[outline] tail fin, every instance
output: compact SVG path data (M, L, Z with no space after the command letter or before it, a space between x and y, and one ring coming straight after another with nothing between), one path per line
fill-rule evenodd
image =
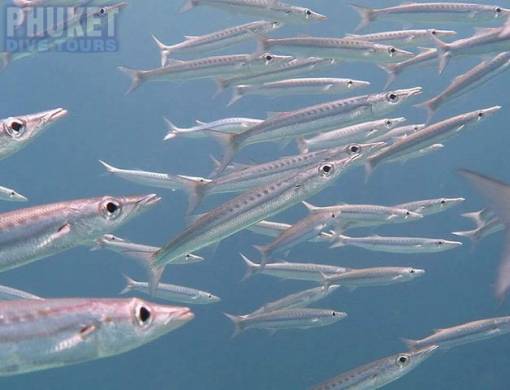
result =
M246 265L246 270L245 274L241 280L242 281L244 281L248 279L256 272L259 267L259 265L253 262L244 255L241 253L240 255L244 261Z
M451 233L457 236L469 238L474 244L480 240L480 230L481 229L477 228L472 230L462 231L453 232Z
M332 245L330 247L331 249L345 246L344 239L345 236L338 234L334 239L334 241Z
M210 135L219 142L223 150L223 154L222 159L219 165L215 170L212 175L216 176L222 173L232 160L239 149L238 134L231 134L210 130Z
M0 52L0 71L1 71L7 67L7 66L10 62L12 58L12 54L8 52Z
M490 210L486 209L482 209L482 210L471 212L461 214L461 216L467 218L471 220L475 223L476 227L480 227L484 225L491 219L495 216L493 214Z
M213 94L213 98L215 98L221 94L224 90L230 86L230 84L228 80L222 78L218 78L215 80L216 84L216 88L217 86L215 93Z
M228 103L227 106L228 107L232 105L242 98L245 94L245 93L248 88L248 86L244 85L239 85L234 87L233 93L232 97Z
M120 295L124 295L134 290L135 287L137 282L128 276L124 274L123 275L126 284L123 290L120 291Z
M427 112L427 124L430 123L430 122L436 111L439 105L439 99L437 98L433 98L423 102L415 105L415 107L425 109Z
M417 340L408 339L404 338L401 338L401 340L406 346L410 351L414 351L418 349L419 349Z
M185 0L185 1L182 5L179 10L180 13L182 13L186 12L190 10L199 4L199 0Z
M354 31L357 32L364 28L365 27L371 22L375 20L375 18L374 13L372 8L362 6L351 4L351 6L359 15L361 19L360 23L358 25L355 29Z
M257 34L257 38L256 43L257 43L255 55L261 55L267 51L269 47L269 46L268 42L269 38L261 34Z
M168 46L163 43L153 34L152 37L158 47L160 51L161 61L161 66L164 67L167 65L168 59L169 58L172 51L173 46Z
M143 71L132 69L125 67L121 66L117 68L122 72L126 74L131 80L131 84L129 88L126 93L127 96L129 94L138 88L143 82Z
M119 169L101 160L99 160L99 163L102 164L109 174L110 173L115 173L119 171Z
M301 154L308 153L309 151L308 145L305 138L301 137L296 140L297 147L299 151Z
M267 261L269 253L270 246L268 245L253 245L253 246L261 255L261 259L260 266L263 267L267 264Z
M377 66L381 69L386 72L387 76L387 80L385 84L384 89L386 89L395 81L397 76L399 73L397 64L378 64Z
M188 204L187 215L190 215L199 205L203 199L206 194L207 185L213 181L205 178L199 177L195 177L180 175L177 176L182 180L183 190L187 193L188 199Z
M162 139L165 141L172 139L176 137L181 133L183 133L183 129L178 127L166 117L163 117L164 120L168 128L168 132L164 138Z
M241 316L237 316L226 313L224 313L225 316L230 320L231 320L234 325L234 331L232 335L232 339L233 338L239 335L244 330L243 323L243 317Z
M430 36L433 43L434 43L438 50L439 66L438 70L440 75L441 75L448 64L448 63L451 57L450 49L450 45L446 43L441 40L435 35L431 33L428 35Z

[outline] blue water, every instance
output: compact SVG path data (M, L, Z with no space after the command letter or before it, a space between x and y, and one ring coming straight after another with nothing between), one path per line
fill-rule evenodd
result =
M273 336L253 330L231 340L233 326L221 313L244 314L285 295L310 287L307 283L292 281L284 282L259 275L241 284L244 268L239 251L258 259L252 244L268 242L266 238L244 231L224 241L213 256L205 250L206 263L168 268L163 280L211 291L223 299L219 304L193 308L197 318L186 326L130 353L99 361L0 380L3 389L85 389L270 390L303 389L356 366L406 349L398 338L421 338L438 328L482 318L509 314L509 303L497 304L492 290L502 237L496 234L473 248L469 243L455 250L437 254L413 255L393 255L348 248L332 250L313 244L302 244L289 255L290 260L360 267L387 265L425 267L427 276L407 284L339 292L316 305L348 312L349 318L331 326L307 331L286 331ZM161 141L165 133L163 115L185 128L196 119L207 121L229 116L264 117L267 111L286 111L329 99L322 97L269 98L249 97L228 109L229 92L212 99L216 86L210 81L145 85L132 95L123 96L129 82L115 67L153 68L159 64L159 54L151 38L151 32L167 43L180 41L184 35L198 35L252 20L201 7L185 14L178 14L176 1L154 0L145 2L131 1L120 18L120 51L112 54L47 54L16 62L0 74L1 95L0 118L63 106L71 114L19 153L1 162L0 182L30 197L30 205L107 194L137 194L155 191L105 175L98 158L117 166L190 175L207 175L212 169L208 155L221 153L213 141L177 139L165 144ZM492 118L449 142L444 150L411 162L381 166L365 185L362 169L350 171L336 184L311 200L314 204L327 205L344 202L381 204L385 205L443 196L468 198L464 205L414 223L376 229L376 233L453 238L449 232L471 227L459 214L483 207L483 202L454 171L464 166L510 182L506 159L510 136L506 119L510 74L504 74L464 98L441 109L436 119L498 104L505 108ZM122 272L141 280L145 274L135 264L114 253L79 248L0 275L0 283L48 297L115 297L123 287ZM395 389L507 389L510 337L503 337L437 354L410 374L387 387ZM158 191L165 198L158 206L116 233L135 242L161 245L184 228L185 197L182 193ZM307 3L330 19L326 22L282 29L276 35L306 34L339 36L354 29L359 17L342 1L318 0ZM424 86L426 98L440 91L454 77L480 61L475 57L452 62L443 76L438 77L434 67L414 69L398 79L396 87ZM345 64L317 74L371 80L373 93L384 86L385 73L370 64ZM273 145L258 145L242 151L238 161L268 161L281 152ZM426 119L423 110L408 106L394 114L407 116L409 123L418 123ZM299 205L275 219L291 223L306 213ZM252 42L226 52L250 52L255 48ZM227 196L217 196L206 201L207 208L220 203ZM1 202L2 212L24 205ZM382 31L400 26L380 23L373 27ZM458 27L459 34L469 34L472 30Z

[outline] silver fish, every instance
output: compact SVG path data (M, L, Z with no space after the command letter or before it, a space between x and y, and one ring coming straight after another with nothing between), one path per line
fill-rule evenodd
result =
M243 281L255 274L262 274L282 279L299 280L317 282L321 282L323 275L337 274L343 272L347 272L349 268L327 265L308 263L298 263L282 261L278 262L274 262L264 265L255 263L242 254L241 255L246 265L246 272Z
M24 148L48 128L67 115L67 111L61 107L57 109L26 115L11 117L0 120L0 159L4 159Z
M335 248L345 246L355 246L373 251L379 251L391 253L429 253L440 252L453 249L462 245L462 243L457 241L452 241L441 239L429 238L407 237L372 236L364 237L350 237L343 235L338 235L335 242L330 248Z
M210 211L195 221L183 232L167 244L154 255L154 264L156 268L160 268L176 259L222 240L260 221L278 213L318 193L336 181L343 172L359 155L355 155L349 158L323 163L303 171L297 174L293 173L287 178L248 191Z
M1 186L0 187L0 200L2 200L14 202L25 202L29 200L24 196L25 195L20 194L13 189Z
M438 348L437 346L431 346L420 350L401 353L383 358L362 366L355 368L310 389L311 390L372 390L377 389L397 380L411 371L431 356Z
M165 117L164 119L168 127L169 132L167 134L164 138L165 141L178 137L193 138L202 138L211 136L211 131L225 132L238 134L257 124L258 124L264 121L260 119L246 118L238 117L240 118L227 118L209 122L196 121L198 125L188 128L179 128Z
M444 198L430 199L403 203L393 206L395 207L409 210L420 214L425 216L442 212L452 207L454 207L465 201L465 198L460 197L456 198Z
M127 352L146 344L182 326L194 318L190 308L160 305L137 299L121 299L77 298L75 299L58 299L7 301L0 302L0 315L3 319L0 339L2 359L0 365L0 376L15 375L65 366L112 356Z
M309 289L292 294L273 302L264 305L257 310L249 314L256 314L265 313L278 310L287 309L304 308L326 297L341 286L331 285L328 289L317 287Z
M174 54L189 55L199 55L202 57L206 53L223 49L256 37L259 34L267 33L275 30L281 27L282 23L278 21L267 21L261 20L232 27L204 35L200 36L185 36L185 41L172 45L166 45L159 41L157 37L153 35L153 38L161 52L161 66L166 66L169 60Z
M424 46L431 43L430 35L434 35L444 37L448 37L456 35L457 33L451 30L429 29L416 29L412 30L402 30L378 32L376 33L362 35L356 34L346 34L346 37L389 45L394 45L398 47L415 47Z
M397 141L399 139L404 138L408 136L417 132L422 129L427 125L424 124L415 124L411 125L407 125L395 128L376 137L371 139L372 142L385 142L389 143Z
M406 24L411 23L461 23L471 25L479 25L482 23L491 23L499 21L504 21L506 17L510 15L510 10L499 6L470 3L438 2L428 2L422 3L412 2L385 8L375 9L356 5L352 5L355 10L360 14L361 21L356 30L360 30L375 20L391 20Z
M327 288L332 285L337 285L348 288L352 290L361 287L369 287L384 286L411 281L425 274L425 270L413 268L399 267L373 267L375 268L356 269L352 269L348 271L337 274L324 275L321 282L324 287Z
M127 95L137 89L142 83L149 82L168 82L220 77L222 75L246 75L264 71L270 68L275 64L281 62L287 62L293 59L293 57L285 56L278 56L268 53L263 54L245 54L214 56L187 61L173 60L164 67L146 70L141 70L133 69L122 66L117 68L122 72L126 74L131 80L131 84L126 93Z
M396 126L406 121L405 117L399 117L395 118L389 118L366 122L322 133L316 136L307 139L303 138L298 140L298 147L301 153L306 153L313 150L321 149L343 145L350 143L363 142L371 141L375 137L392 129Z
M433 334L425 338L418 340L402 339L408 348L412 350L420 349L432 345L436 345L444 349L448 349L478 341L489 339L498 336L506 334L510 332L510 316L501 317L485 319L471 322L447 328L436 329Z
M451 100L455 99L470 91L509 69L510 65L510 52L503 52L491 59L482 62L465 73L455 78L448 87L436 96L417 106L426 108L428 115L428 119L430 120L439 107Z
M298 308L296 309L285 309L239 316L224 313L233 323L235 327L233 337L248 329L265 329L273 333L280 330L297 329L308 329L318 327L327 326L332 324L347 317L346 313L332 310L322 309L314 309Z
M382 63L391 63L400 62L415 55L411 52L400 49L393 46L380 44L360 39L356 39L349 37L345 38L325 37L303 37L273 38L259 37L259 50L266 51L270 49L290 53L296 57L304 57L311 56L327 58L344 61L356 61Z
M254 233L275 238L279 236L283 232L293 226L291 224L271 221L264 220L246 229ZM334 238L334 234L327 232L321 232L318 236L313 238L308 241L312 242L327 242Z
M259 85L255 84L238 85L234 87L233 95L227 106L232 105L243 97L247 95L281 96L294 95L307 95L318 94L322 95L333 94L344 94L355 89L368 87L371 82L359 80L342 78L295 78L263 83Z
M500 105L488 108L474 111L455 116L428 126L421 130L413 134L401 139L367 159L366 166L368 174L380 163L385 160L393 159L412 152L417 151L434 144L441 143L454 136L469 126L476 124L500 110Z
M387 80L385 85L385 89L386 88L393 83L399 74L408 69L417 66L425 66L432 65L437 58L439 53L437 49L429 48L422 48L420 53L413 57L404 61L398 63L388 64L378 64L379 67L387 73Z
M44 298L38 296L27 292L10 287L2 285L0 285L0 301L11 300L43 300Z
M144 196L114 197L109 196L69 201L16 210L0 214L0 273L67 250L80 245L88 245L106 232L115 230L151 207L161 199L157 195L152 194Z
M149 283L136 281L127 276L124 276L126 281L126 287L121 292L121 294L126 294L135 291L151 295L169 302L189 304L209 304L221 302L220 298L208 292L187 287L172 284L160 283L154 292L150 292Z
M287 23L306 23L314 21L323 21L328 18L308 8L299 7L282 2L278 0L186 0L180 10L181 12L185 12L197 6L205 5L218 8L231 13L258 17L262 17L268 20L278 20Z

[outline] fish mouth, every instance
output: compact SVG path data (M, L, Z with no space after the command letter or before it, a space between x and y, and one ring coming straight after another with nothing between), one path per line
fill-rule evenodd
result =
M419 355L424 358L428 357L430 355L436 351L440 347L437 345L432 345L416 351L415 350L415 354L418 355Z
M479 111L485 115L490 115L495 113L501 109L503 107L501 106L495 106L485 109Z
M122 9L127 7L128 5L128 3L123 1L106 7L109 11L117 9Z
M176 315L177 316L172 319L176 319L184 323L188 322L194 319L195 317L194 313L192 312L190 308L186 307L182 307L176 314Z
M317 13L313 13L313 14L310 19L320 21L324 21L328 19L329 18L325 15L324 15Z
M16 202L27 202L28 200L28 198L24 196L23 195L16 192L15 191L10 199L10 200Z
M413 269L414 271L413 276L417 277L422 276L426 273L426 271L422 269Z
M402 90L397 91L397 94L405 95L408 97L416 96L422 94L423 92L423 88L421 87L417 87L413 88Z
M412 52L406 50L400 49L396 49L395 56L402 57L406 57L410 58L415 56L416 54Z
M159 202L162 198L156 194L150 194L141 198L136 204L141 207L149 207L154 205Z
M60 119L64 117L68 114L68 111L66 109L62 108L58 108L54 110L49 112L47 115L48 122L49 121L55 121Z

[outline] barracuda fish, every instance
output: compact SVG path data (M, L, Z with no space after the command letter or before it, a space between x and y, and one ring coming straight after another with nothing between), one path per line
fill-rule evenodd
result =
M458 205L465 201L465 198L460 197L456 198L446 198L430 199L411 202L403 203L393 206L399 208L406 209L422 215L426 216L439 213L444 211L450 208Z
M310 389L311 390L372 390L377 389L397 380L411 371L422 363L432 355L438 348L437 346L431 346L420 350L409 352L401 353L383 358L360 367L355 368Z
M465 73L456 77L446 89L436 96L423 103L416 105L426 109L428 114L429 121L440 106L469 92L509 69L510 65L510 52L503 52L491 59L482 62Z
M508 226L510 223L509 205L510 201L510 188L507 184L497 180L477 173L472 171L465 170L461 170L460 174L469 181L476 191L482 195L489 204L488 208L495 214L497 218L504 227L504 245L502 255L502 259L499 268L495 288L496 297L500 300L504 299L510 287L510 238L508 232Z
M318 193L336 181L343 172L359 155L357 155L344 159L323 163L303 171L297 174L293 173L287 178L250 190L208 212L193 223L183 232L157 252L154 256L154 268L160 268L187 254L216 243L260 221L287 209ZM158 285L154 280L153 285Z
M425 274L425 270L412 268L400 267L374 267L376 268L354 269L338 274L323 275L321 283L327 290L332 285L337 285L353 290L360 287L371 287L384 286L411 281Z
M346 34L346 37L361 40L385 44L388 45L394 45L398 47L417 47L426 45L431 43L430 35L434 35L444 37L449 37L458 34L454 31L450 30L428 29L415 29L413 30L404 30L388 31L362 35L356 34Z
M505 316L474 321L448 328L436 329L433 334L425 338L418 340L402 339L408 348L412 350L420 349L432 345L436 345L442 349L446 349L488 339L505 334L510 333L510 316Z
M474 111L455 116L428 126L421 130L413 134L401 139L367 159L366 166L367 173L370 174L377 165L385 160L389 160L397 158L412 152L417 151L437 143L441 143L458 134L469 126L477 124L482 120L489 117L500 109L500 105L488 108Z
M164 67L147 70L138 70L125 67L118 67L119 70L127 75L131 80L131 84L126 94L128 94L137 89L141 84L149 81L154 82L168 82L220 77L222 75L240 75L253 74L264 71L271 68L275 63L291 61L294 57L284 56L278 56L268 53L263 54L245 54L214 56L187 61L173 60Z
M309 289L292 294L273 302L266 304L257 310L249 314L252 315L266 313L278 310L287 309L304 308L326 297L341 286L333 285L326 289L321 287L317 287Z
M415 55L411 52L388 45L384 45L350 37L345 38L325 37L303 37L273 38L259 37L259 51L265 51L271 49L288 53L292 53L294 57L313 56L327 58L344 61L356 61L382 63L393 63L402 61Z
M322 95L333 94L344 94L352 90L369 86L371 82L352 79L336 78L300 78L296 79L288 79L265 83L258 85L249 84L245 85L237 85L234 89L233 95L227 106L232 105L246 95L281 96L307 95L318 94Z
M399 74L406 70L415 66L425 66L432 65L437 58L439 53L437 49L429 48L422 48L420 53L413 57L404 61L398 63L390 64L378 64L379 67L387 73L387 80L385 85L385 89L389 87L395 80Z
M468 238L475 243L488 236L496 233L505 229L505 227L495 215L488 209L485 209L477 212L469 213L462 214L462 216L472 219L476 224L476 228L472 230L452 232L452 234L462 237Z
M361 21L356 30L360 30L375 20L386 20L395 21L406 24L411 23L460 23L470 25L479 25L483 23L492 23L505 20L510 14L510 10L505 8L493 5L487 5L472 3L436 2L415 3L406 3L391 7L376 9L356 5L352 5L355 10L360 14Z
M119 2L112 5L112 1L107 1L108 5L104 5L104 1L99 0L95 1L89 1L90 5L82 2L70 12L67 19L62 23L56 26L52 26L46 31L32 38L25 44L29 45L16 52L8 52L0 53L0 71L10 63L43 52L50 52L57 49L69 41L76 39L76 34L67 32L78 29L83 30L84 36L92 36L100 30L101 23L106 23L110 19L110 15L118 12L127 6L127 2ZM44 2L42 5L39 1L17 0L17 4L23 12L20 16L19 25L22 25L27 14L33 10L35 6L52 6L55 1ZM64 5L72 5L67 1L63 1ZM61 1L59 5L63 5Z
M451 241L442 239L430 238L406 237L399 237L379 236L377 235L365 237L350 237L343 235L338 235L335 242L330 248L335 248L345 246L354 246L366 249L372 251L379 251L391 253L429 253L440 252L453 249L463 244L457 241Z
M174 125L171 121L164 117L164 119L169 129L169 131L164 138L165 141L178 137L193 138L200 138L211 137L211 131L225 132L238 134L257 124L263 122L263 120L250 118L235 117L233 118L227 118L209 122L196 121L197 125L189 128L180 128Z
M224 313L233 322L235 329L232 337L236 336L247 329L265 329L273 333L283 330L294 329L302 329L304 330L316 327L328 326L347 317L346 313L332 310L322 309L313 309L300 308L296 309L283 309L269 312L265 312L240 316L236 316Z
M0 186L0 200L15 202L24 202L28 201L28 199L14 190L10 188Z
M121 294L126 294L135 291L140 292L171 302L189 304L209 304L221 302L220 298L208 292L204 291L172 284L160 283L154 292L150 291L148 283L135 281L127 276L124 276L126 281L126 287L121 292Z
M394 142L398 140L406 137L417 132L422 129L427 125L424 124L412 124L414 125L409 125L398 127L371 139L374 142Z
M277 0L186 0L181 8L181 12L185 12L197 6L205 5L218 8L231 13L260 17L270 20L278 20L287 23L305 23L315 21L323 21L328 18L310 9L291 5Z
M44 298L35 295L27 292L10 287L2 285L0 285L0 301L23 300L43 300Z
M259 34L267 33L275 30L281 27L282 23L278 21L265 21L261 20L232 27L201 36L185 36L185 41L172 45L166 45L159 41L157 37L153 35L153 38L161 52L161 67L167 66L169 58L175 54L190 55L200 55L201 57L206 53L223 49L254 38Z
M298 140L298 147L301 153L307 153L314 150L321 149L343 145L350 143L365 142L390 130L399 124L405 122L407 118L401 117L396 118L389 118L366 122L323 133L308 139L303 138Z
M504 27L496 29L486 29L478 32L473 36L455 41L450 43L446 43L434 36L433 39L438 51L439 66L438 70L441 75L452 57L464 55L482 55L499 53L510 50L510 23L507 23Z
M327 265L308 263L298 263L282 261L278 262L274 262L264 265L255 263L242 254L240 254L246 265L246 272L243 281L255 274L262 274L282 279L297 280L301 280L315 282L321 282L323 275L336 274L349 271L349 268Z
M337 63L335 60L324 58L311 57L307 58L297 58L288 62L279 63L271 69L264 72L251 75L230 77L228 78L218 78L217 80L218 90L216 94L220 93L225 89L231 86L248 84L252 85L256 85L267 82L278 81L300 75L328 68Z
M80 245L88 245L105 233L117 229L152 206L160 200L158 196L152 194L141 196L119 197L108 196L68 201L16 210L0 214L0 273L67 250Z
M401 220L415 220L423 217L419 214L413 213L408 210L367 205L361 205L355 206L345 205L325 207L317 207L305 202L304 203L310 214L299 221L283 232L273 241L266 245L256 245L255 247L261 254L263 259L267 259L276 253L287 252L294 246L298 244L320 236L322 232L340 227L344 229L352 225L356 227L356 223L363 225L364 219L369 219L369 225L376 224L398 222Z
M6 118L0 120L0 160L6 158L24 148L44 131L59 120L67 115L67 111L61 107L56 109L37 113Z
M15 375L65 366L117 355L130 351L157 339L189 322L194 316L189 308L161 305L137 299L124 299L72 298L70 299L55 299L12 301L0 302L0 314L2 318L0 343L2 354L0 369L0 376Z
M284 157L270 162L233 169L229 172L212 179L207 178L142 171L127 170L116 168L104 162L100 161L106 169L110 173L135 183L174 190L184 190L188 196L188 213L194 210L206 196L212 194L238 192L242 192L258 186L286 178L290 173L306 169L323 161L336 160L354 155L367 156L382 144L378 144L355 144L303 154Z
M222 163L217 172L221 172L233 158L238 151L247 145L264 142L281 141L298 138L308 134L335 129L340 126L363 121L363 120L392 110L422 92L421 86L415 88L405 89L332 101L307 107L294 111L276 115L240 134L218 134L218 140L223 144L224 152Z
M419 158L444 148L444 144L433 144L418 150L413 151L409 151L409 152L393 158L386 160L387 163L393 162L397 162L404 163L412 159Z

